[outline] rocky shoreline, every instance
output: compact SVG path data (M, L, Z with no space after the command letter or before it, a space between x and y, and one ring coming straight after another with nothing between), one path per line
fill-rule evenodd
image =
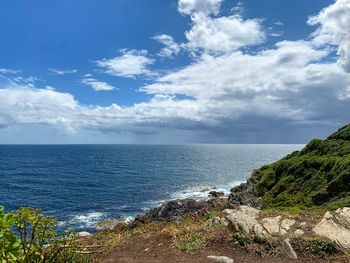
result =
M190 213L201 216L213 210L223 210L229 208L236 208L242 205L260 209L261 207L261 201L257 196L255 185L258 176L259 170L254 170L251 176L246 182L232 188L228 197L225 197L223 192L215 191L214 188L202 189L205 190L212 190L208 192L209 200L180 199L167 201L159 206L151 209L144 214L136 216L132 224L143 223L152 221L171 220L175 220L180 218L186 214Z
M189 199L169 201L157 207L142 215L137 216L134 221L128 224L124 222L117 222L112 228L102 229L96 235L90 235L86 232L79 235L83 238L94 239L100 236L100 233L114 233L120 235L132 232L139 233L134 238L138 238L136 242L146 245L143 239L145 234L143 229L156 227L155 233L145 236L152 241L161 238L166 234L172 242L178 242L179 236L178 229L173 233L168 234L169 225L180 226L184 221L191 225L183 227L191 228L192 222L202 222L196 231L207 234L213 232L218 234L217 229L226 233L222 238L226 239L231 235L238 249L249 252L254 251L255 256L262 257L283 257L301 262L322 262L315 260L319 257L335 257L337 262L343 262L343 253L347 254L350 249L350 208L341 208L335 211L299 214L282 212L268 213L264 210L260 210L261 202L256 198L254 186L254 178L259 172L254 170L252 177L245 183L231 189L231 194L227 197L213 197L209 200L197 201ZM202 262L241 262L230 258L230 252L225 254L215 255L210 255ZM315 259L308 261L304 260L310 249L316 251L319 255L312 255ZM134 245L130 244L122 249L125 251L131 250ZM226 241L219 241L216 246L223 242L222 246L228 247ZM117 249L115 255L122 253ZM147 248L145 253L151 248Z

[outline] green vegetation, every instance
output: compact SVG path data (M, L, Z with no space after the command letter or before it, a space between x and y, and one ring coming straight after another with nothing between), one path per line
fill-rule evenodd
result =
M204 247L205 246L205 242L202 234L196 233L190 234L192 233L187 233L189 234L186 234L174 242L173 246L176 249L183 252L189 252L197 250Z
M340 250L336 244L330 241L325 240L313 239L315 240L310 240L306 242L307 246L313 253L320 255L333 255L341 252L340 251Z
M256 184L258 196L262 198L263 204L263 208L270 208L297 207L297 210L318 206L324 207L328 209L334 209L339 207L350 206L350 125L342 128L325 140L315 139L310 142L305 148L300 151L294 152L282 159L270 165L263 166L258 172L258 180Z
M58 239L55 229L58 222L51 217L40 214L40 210L31 208L22 208L5 214L4 208L0 206L0 263L6 263L10 262L19 263L42 263L51 262L55 263L64 262L89 262L87 258L84 258L78 253L80 245L73 231L69 230Z

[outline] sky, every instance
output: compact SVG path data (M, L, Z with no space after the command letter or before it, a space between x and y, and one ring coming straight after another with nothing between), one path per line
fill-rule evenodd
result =
M150 144L215 143L305 143L315 137L322 138L350 121L350 0L285 0L244 1L224 0L66 0L55 1L4 0L0 2L0 144L9 144L143 143Z

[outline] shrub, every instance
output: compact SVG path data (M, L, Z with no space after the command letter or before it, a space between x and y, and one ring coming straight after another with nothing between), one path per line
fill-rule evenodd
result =
M249 244L253 242L253 237L247 233L243 232L236 232L235 234L234 232L233 238L232 236L233 241L237 242L240 246L245 247Z
M4 208L0 206L0 262L12 262L18 259L20 248L20 239L16 236L13 233L11 228L13 224L13 220L10 219L8 215L4 213Z
M191 252L199 249L204 247L206 243L205 242L203 235L199 233L188 233L183 236L181 236L177 239L175 241L173 244L173 245L175 248L176 249L183 252Z
M315 239L316 240L312 240L308 241L308 248L314 253L320 255L332 255L340 252L340 251L338 247L335 243L325 240L321 240Z
M73 230L69 230L58 238L56 233L57 221L49 216L42 215L39 209L27 208L22 208L8 213L4 213L4 208L0 207L0 263L15 262L22 263L71 262L86 262L86 259L80 256L78 252L80 247L79 242Z

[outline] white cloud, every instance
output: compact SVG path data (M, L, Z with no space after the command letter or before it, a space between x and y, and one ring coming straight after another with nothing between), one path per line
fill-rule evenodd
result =
M188 32L201 32L190 37L187 48L204 50L188 65L156 78L152 83L141 88L140 91L148 93L151 99L125 107L115 104L106 107L81 105L72 95L54 90L15 85L2 86L0 90L0 127L18 124L46 124L61 127L70 132L80 128L108 132L156 133L172 130L206 132L211 135L207 137L235 136L236 130L265 129L272 133L279 127L289 127L295 125L305 126L317 123L337 126L348 121L350 108L350 74L346 73L341 66L346 66L348 49L343 40L344 31L338 19L346 21L347 15L337 14L337 18L330 24L324 24L332 18L323 18L326 9L309 20L309 24L318 25L318 29L310 40L280 41L272 47L251 53L238 50L247 45L257 43L263 31L258 20L245 20L238 15L225 17L213 17L212 14L218 14L219 0L205 12L197 1L179 1L188 4L183 6L183 13L191 12L194 26ZM154 61L150 59L146 51L124 50L120 57L98 61L98 65L113 75L127 77L152 74L148 68ZM329 45L339 46L337 62L328 61L329 56L333 54ZM83 79L88 86L98 81L90 75ZM165 35L158 38L171 45L172 38ZM237 35L231 35L228 28L237 31ZM222 41L216 43L212 36L216 36ZM243 32L256 32L249 36ZM205 22L201 29L195 28ZM339 0L334 5L346 2ZM204 20L196 22L197 17ZM168 55L176 54L169 51ZM208 33L208 28L214 31ZM235 36L241 36L238 41Z
M350 23L350 0L337 0L335 3L325 8L318 14L309 18L308 23L311 25L318 25L318 28L312 36L315 44L320 46L323 45L334 45L338 46L339 63L344 69L346 71L350 73L350 29L349 31Z
M51 72L57 75L62 75L73 74L77 72L78 70L76 69L66 70L51 68L49 69L47 69Z
M172 36L163 34L161 35L157 35L152 38L164 45L164 46L163 50L162 48L158 55L162 57L169 58L171 58L179 53L181 49L180 45L175 42Z
M3 68L0 68L0 74L16 74L21 72L19 70L15 70Z
M183 14L190 15L193 13L201 13L207 15L212 14L217 15L219 12L221 3L225 0L179 0L178 3L178 8L179 12Z
M277 26L284 26L284 23L280 21L275 21L273 24Z
M242 15L243 11L242 3L238 3L231 11L235 13L235 14L227 16L219 16L220 7L223 0L179 0L179 10L182 14L191 15L192 24L191 29L184 33L188 42L182 45L191 51L197 51L199 50L210 53L228 53L239 49L246 46L260 44L265 40L266 35L261 24L262 21L258 19L249 19L245 20Z
M155 75L147 67L151 65L156 61L148 56L148 52L145 50L129 50L125 49L121 51L122 55L121 56L109 59L104 59L96 61L97 65L105 70L104 72L108 74L121 77L132 78L142 75L149 76Z
M176 94L182 94L198 98L205 97L214 97L221 96L225 94L233 94L238 91L243 92L277 91L288 88L288 83L296 80L296 72L299 72L301 78L305 77L303 70L310 62L319 60L329 54L323 50L315 50L309 42L303 41L284 41L276 44L276 48L263 51L255 55L250 55L237 52L228 55L218 56L203 55L201 59L179 71L171 73L158 79L155 83L142 88L142 90L151 93Z
M259 20L255 19L244 20L240 15L225 16L216 18L209 17L201 14L194 14L191 18L193 22L193 25L191 29L185 33L188 42L187 46L191 49L196 49L198 48L208 52L223 52L225 53L234 51L244 46L259 44L263 42L265 38L265 34L263 31Z
M97 79L89 77L90 78L85 78L80 82L83 84L90 86L93 90L98 91L108 91L114 90L118 89L109 84L105 82L97 80Z

